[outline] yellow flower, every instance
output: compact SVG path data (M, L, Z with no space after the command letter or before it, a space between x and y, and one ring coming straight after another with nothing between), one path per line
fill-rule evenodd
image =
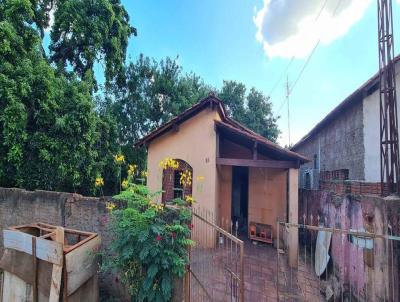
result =
M189 170L185 170L187 171L181 172L180 180L180 184L183 186L190 186L192 182L192 175L190 171Z
M117 205L112 202L106 202L106 208L111 212L116 206Z
M197 181L199 181L200 182L204 180L206 178L203 176L198 176L196 177Z
M122 185L121 183L123 189L126 189L130 186L129 185L128 179L127 181L126 179L122 181Z
M169 168L173 168L171 169L175 170L179 168L179 162L171 158L166 158L161 161L160 160L159 166L164 170Z
M160 211L162 211L164 209L164 205L163 204L153 203L155 202L150 202L150 207L154 208L157 212Z
M140 174L142 178L147 178L148 176L148 172L146 171L142 171Z
M185 198L186 202L190 204L191 204L195 203L195 199L190 195L187 195Z
M128 166L128 175L132 175L136 172L137 166L136 164L131 164L129 165Z
M101 177L97 177L95 181L95 187L100 187L104 186L104 179Z
M124 155L120 154L116 154L114 157L115 162L119 165L123 164L125 161Z

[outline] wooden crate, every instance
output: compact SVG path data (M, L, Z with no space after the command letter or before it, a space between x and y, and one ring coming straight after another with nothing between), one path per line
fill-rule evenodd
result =
M251 222L249 224L249 236L250 240L260 241L266 243L273 244L273 230L271 225L261 223Z
M64 228L42 223L37 223L13 227L3 231L5 252L0 262L0 269L5 270L2 284L3 291L0 297L1 302L23 302L30 301L37 302L48 301L52 302L65 301L98 301L97 254L100 244L100 238L97 234Z

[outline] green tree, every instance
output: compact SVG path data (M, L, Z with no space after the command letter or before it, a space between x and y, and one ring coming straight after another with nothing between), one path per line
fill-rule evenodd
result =
M97 84L94 73L94 67L95 63L104 63L105 79L108 86L113 80L121 87L124 83L124 66L129 37L133 34L136 35L136 29L130 26L129 21L129 16L124 7L121 5L120 0L57 0L54 15L54 24L51 31L51 42L50 46L51 56L51 60L56 63L60 70L67 70L70 65L75 73L88 83L93 85L93 89L97 90Z
M222 89L218 93L218 97L223 101L226 107L229 116L238 121L243 121L245 114L246 86L242 83L234 81L225 81L224 79Z
M136 61L129 64L126 73L126 86L122 89L115 87L108 99L108 106L112 106L118 125L121 146L122 150L129 162L135 162L143 169L145 166L145 149L136 150L132 147L134 143L152 130L158 127L194 104L207 95L209 89L198 76L192 73L188 74L184 74L181 67L175 59L167 58L158 62L142 55Z
M229 116L241 123L250 129L274 142L275 142L280 132L277 125L278 118L273 115L271 103L268 98L261 92L252 87L248 93L247 92L246 86L242 83L234 81L224 81L222 87L218 93L218 97L223 101L227 108Z
M38 10L33 1L23 0L5 0L0 7L0 186L18 186L29 189L41 189L80 192L86 194L94 193L94 178L106 169L111 179L113 171L110 164L114 153L118 148L116 137L116 123L95 110L94 102L91 93L91 85L78 79L75 74L66 72L60 73L51 66L43 54L40 35L34 20Z
M259 134L275 142L280 132L278 128L277 123L278 118L273 115L271 102L269 100L264 94L252 87L246 98L247 102L246 113L242 121L246 126L254 131Z
M43 94L51 93L47 91L49 69L39 52L40 40L36 31L32 26L34 14L30 1L3 1L0 7L0 135L0 181L5 185L14 185L18 182L24 160L25 144L29 137L28 128L34 118L46 115L46 107L50 110L54 107L54 103L48 100L38 103L37 99ZM38 109L38 114L34 115L32 111L27 109L28 104ZM41 83L41 89L33 89L34 83Z

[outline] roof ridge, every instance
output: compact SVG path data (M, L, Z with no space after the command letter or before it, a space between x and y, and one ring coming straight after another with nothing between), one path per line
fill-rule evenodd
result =
M355 101L359 96L363 94L365 90L369 91L372 87L373 88L379 78L379 71L367 80L354 91L340 102L326 115L306 134L295 144L291 147L291 151L292 150L300 146L318 132L319 128L323 127L324 124L329 122L329 119L335 117L335 115L347 106L351 106L352 101ZM395 64L400 61L400 54L398 54L393 60ZM372 94L376 89L369 93ZM363 100L363 98L360 99Z
M168 131L170 127L181 120L185 118L187 115L206 104L209 102L214 102L218 105L223 118L225 119L226 117L225 107L223 103L219 98L215 96L215 93L211 92L205 97L182 112L161 125L137 141L133 146L139 146L144 145L147 141L151 140L157 136L165 131Z

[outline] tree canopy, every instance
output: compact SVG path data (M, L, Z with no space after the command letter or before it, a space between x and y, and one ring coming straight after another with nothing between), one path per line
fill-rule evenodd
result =
M279 131L267 97L254 88L248 89L244 84L233 81L224 81L222 88L218 90L206 84L198 74L184 72L177 59L168 57L158 61L141 54L135 61L126 63L126 53L129 39L137 30L131 26L127 12L119 0L2 0L0 7L0 186L16 186L28 189L40 189L77 192L85 194L99 194L95 187L95 179L100 176L104 178L104 194L115 194L119 187L119 171L114 162L114 156L121 152L125 155L126 163L136 163L144 170L146 150L133 148L134 142L205 97L212 89L225 102L229 115L251 129L275 141ZM95 64L102 64L104 72L104 88L98 85L94 71ZM50 31L49 55L43 49L43 38ZM54 13L54 24L50 22Z
M62 190L90 194L94 193L94 179L112 160L117 144L115 137L116 127L112 125L105 125L103 116L96 112L94 99L91 95L92 82L81 80L79 72L70 72L53 68L42 50L42 34L49 22L49 11L52 7L52 1L5 0L0 7L0 156L0 184L4 186L18 186L29 189ZM61 3L57 1L56 14L62 14L63 9ZM102 143L103 138L108 138L107 144ZM118 1L102 1L117 4ZM76 2L71 5L78 9ZM122 59L119 69L123 69ZM97 54L101 50L93 50Z
M279 118L274 116L272 110L272 105L267 96L253 87L247 92L246 86L242 83L234 81L224 81L221 89L218 93L219 98L223 101L226 106L229 115L234 119L250 129L274 142L275 142L280 132L277 125L277 119Z
M56 8L54 14L54 24L51 30L51 42L50 46L51 56L51 60L56 63L61 70L65 70L69 64L73 69L77 75L92 85L95 90L97 86L93 68L96 62L104 63L104 67L106 84L110 84L113 80L121 87L124 83L124 67L129 37L133 34L136 35L136 29L129 24L129 16L124 7L121 5L120 0L57 0Z

